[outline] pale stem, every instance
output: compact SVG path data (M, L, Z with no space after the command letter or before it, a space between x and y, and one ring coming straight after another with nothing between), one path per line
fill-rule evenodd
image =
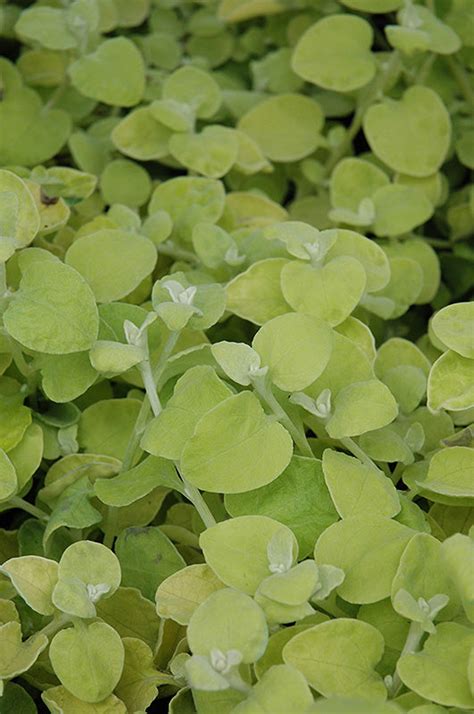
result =
M404 655L416 652L419 647L424 634L424 631L419 623L415 622L412 622L409 629L406 640L399 659L400 660ZM403 684L398 674L397 668L395 670L389 691L390 697L396 697Z
M148 420L151 408L149 398L148 391L147 391L135 423L134 430L127 446L122 465L122 472L128 471L131 467L133 463L136 451ZM152 376L153 384L157 383L162 375L166 366L168 359L174 348L179 337L180 332L170 332ZM151 383L149 379L148 389L156 393L156 388L151 389Z
M17 496L14 496L8 500L9 504L14 508L20 509L34 516L39 519L44 521L48 521L49 517L47 513L38 507L21 498Z
M161 413L162 407L157 391L156 382L163 372L168 358L172 351L180 334L176 332L171 334L167 344L166 344L154 374L148 359L139 365L148 400L151 406L152 412L155 417ZM195 507L204 523L207 528L216 525L216 522L200 491L183 477L180 472L176 462L175 467L185 487L184 491L186 496Z
M301 432L294 424L288 415L276 399L270 387L266 385L264 381L260 380L254 380L254 387L264 403L268 406L277 419L287 430L290 434L294 442L302 454L309 457L314 458L314 455L304 433Z
M339 440L342 445L349 451L366 465L379 470L376 464L372 460L357 444L351 437L346 437Z
M55 634L67 624L71 621L70 616L64 613L63 613L58 616L54 617L52 621L33 635L34 638L38 635L46 635L48 638Z

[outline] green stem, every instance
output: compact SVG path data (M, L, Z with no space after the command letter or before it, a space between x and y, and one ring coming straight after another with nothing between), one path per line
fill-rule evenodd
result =
M377 466L367 454L354 442L352 438L348 437L339 440L342 445L355 456L359 459L366 465L379 470Z
M415 84L419 84L422 85L426 80L429 74L437 55L434 53L429 53L428 57L425 59L417 73L415 79Z
M43 111L49 111L54 108L59 101L62 97L67 88L68 84L67 80L65 80L53 91L50 97L43 107Z
M385 68L380 74L378 78L361 98L359 103L355 111L353 119L342 142L338 145L330 155L325 167L325 176L329 175L342 157L346 155L350 148L353 140L361 128L365 113L377 97L385 88L392 79L400 73L402 64L399 53L395 50L392 54Z
M8 502L14 508L20 509L32 515L41 520L45 521L49 521L49 516L46 512L25 500L17 496L13 496Z
M474 91L468 74L460 63L452 57L448 55L445 58L452 73L466 101L470 106L472 111L474 111Z
M415 652L419 649L420 644L424 634L424 631L419 623L413 621L410 626L404 646L400 655L399 660L404 656ZM394 698L397 696L403 684L399 676L397 669L395 670L389 690L389 695Z
M183 260L195 264L199 263L199 262L195 254L190 251L185 250L174 245L174 244L165 242L157 245L157 252L162 254L168 257L174 258L176 260Z
M70 616L64 614L55 617L44 627L32 636L42 635L46 635L48 638L55 634L67 624L71 621Z
M184 491L186 496L196 509L207 529L216 525L216 521L201 493L198 489L187 481L180 472L176 465L176 469L185 487Z
M288 415L278 402L273 393L270 386L263 380L255 379L253 383L256 391L264 402L272 412L280 423L285 427L290 434L294 442L302 454L311 458L315 457L305 435L296 427Z

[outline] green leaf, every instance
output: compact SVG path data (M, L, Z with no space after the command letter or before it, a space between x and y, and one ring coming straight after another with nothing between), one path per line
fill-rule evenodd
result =
M120 680L115 690L121 701L126 704L128 711L145 711L157 697L158 691L157 685L160 680L160 674L155 667L153 661L153 653L149 646L139 639L127 637L122 640L125 652L124 666Z
M379 470L362 463L357 459L327 448L323 454L323 469L326 483L339 515L343 518L368 515L382 516L392 518L400 511L400 502L395 488L392 481Z
M450 577L454 583L459 594L468 619L474 623L474 595L471 574L474 563L474 541L469 537L460 533L456 533L441 544L442 566L444 565L447 569Z
M434 494L439 494L454 497L474 499L474 485L472 477L474 466L474 450L468 447L456 446L440 450L431 459L427 476L422 482L422 488Z
M227 174L237 159L238 143L235 131L227 127L216 125L208 125L198 134L177 133L173 134L169 142L169 151L181 164L190 170L210 178L219 178Z
M173 235L184 239L190 242L193 229L196 223L203 221L214 223L220 218L224 209L225 193L222 183L215 179L199 177L182 176L161 183L154 191L151 197L149 208L150 216L158 210L164 210L168 212L173 222Z
M325 483L320 461L299 456L293 456L290 463L281 476L270 484L243 494L226 494L225 505L231 516L258 515L270 517L290 528L298 541L300 557L305 557L312 552L316 540L326 528L337 520L338 516Z
M374 377L372 362L362 350L360 346L349 338L335 331L333 335L333 346L330 359L325 369L317 380L305 389L305 393L316 399L326 389L330 389L333 400L341 390L355 383L368 381Z
M433 330L438 339L451 350L467 358L474 358L474 303L465 302L446 306L434 315L431 324Z
M112 106L129 107L136 105L142 98L145 86L145 72L144 63L141 55L133 43L125 37L116 37L103 41L95 52L81 57L69 66L68 72L74 87L85 96Z
M52 593L58 578L58 566L56 561L33 555L28 555L22 557L9 559L1 566L1 570L9 576L17 592L34 611L44 615L54 615L54 606L52 600Z
M176 383L172 397L168 401L164 410L150 422L141 441L142 448L152 454L175 460L179 460L187 443L194 433L200 419L213 408L232 395L231 391L217 375L211 367L203 365L189 368Z
M3 210L0 225L0 232L1 240L7 239L11 240L12 250L28 246L34 239L40 227L40 219L37 207L33 197L25 182L17 175L9 171L0 169L0 195L2 199ZM8 212L12 216L8 220Z
M214 592L225 587L207 564L195 564L186 567L170 576L159 585L156 594L156 610L159 616L165 618L170 618L182 625L188 625L195 610L203 602Z
M283 427L265 414L257 398L251 392L244 392L226 399L204 415L197 423L195 431L183 450L181 463L184 476L196 487L212 492L231 493L244 492L266 484L278 477L288 464L291 458L293 445L291 437Z
M211 74L191 65L181 67L170 75L163 84L163 98L173 100L180 103L187 104L195 111L198 118L209 118L213 116L219 108L221 101L221 92L219 86Z
M430 200L420 188L398 184L390 184L376 190L372 197L375 212L374 231L377 236L384 237L391 237L404 234L425 223L433 214L434 208Z
M439 594L446 594L449 598L449 603L442 609L437 618L439 620L447 620L455 617L459 610L459 598L446 572L442 556L442 547L440 542L433 537L425 533L418 533L408 543L402 555L397 572L392 583L392 600L394 608L404 617L404 612L396 607L396 596L399 590L405 590L416 600L422 598L426 601Z
M319 104L307 96L288 93L270 97L249 110L238 122L237 127L255 141L267 158L273 161L280 162L296 161L305 157L312 153L322 141L319 133L323 126L324 120L323 113Z
M429 408L434 411L445 409L455 411L461 411L474 406L474 360L465 358L452 351L448 350L437 359L431 368L427 387L428 395L427 399Z
M102 454L120 459L124 456L127 444L134 428L141 404L140 400L132 399L106 399L94 403L85 409L81 416L79 424L78 441L82 448L91 453Z
M62 355L48 355L44 354L38 355L37 360L42 377L42 388L47 397L52 401L61 403L72 401L84 393L97 379L97 373L90 363L89 352L85 351Z
M387 425L395 419L398 413L398 407L395 400L390 391L383 383L377 380L371 380L362 382L356 382L342 389L336 397L334 404L334 411L328 422L327 427L328 434L333 438L338 438L359 435Z
M327 563L342 569L346 576L344 582L338 587L338 594L348 602L359 603L373 603L390 596L392 582L397 570L403 550L416 532L394 521L380 516L364 516L347 518L332 525L319 537L315 549L315 559L317 563Z
M110 506L119 507L128 506L151 493L156 487L170 488L179 491L184 487L177 476L174 466L168 461L158 457L150 456L135 467L112 478L97 479L94 486L95 493L102 502Z
M122 571L122 584L125 586L138 588L146 598L153 601L157 587L168 577L187 565L171 541L156 527L136 528L132 527L122 531L115 544L115 549Z
M287 391L295 391L303 389L311 384L324 370L330 359L332 344L332 333L329 327L324 322L306 315L295 313L290 313L274 318L261 327L252 341L253 348L260 356L263 366L269 367L269 375L272 382L281 389Z
M227 309L237 315L258 325L262 325L274 317L290 312L291 308L284 298L280 284L282 269L290 262L281 258L269 258L255 263L228 283L226 288L227 296Z
M76 47L78 43L77 38L68 26L66 13L63 10L52 7L33 7L23 11L20 16L18 21L15 26L15 31L22 37L29 41L40 44L44 47L54 50L68 50Z
M55 686L48 689L42 693L42 699L52 714L65 714L69 711L73 711L77 714L126 714L126 707L113 693L100 702L91 704L79 699L72 694L64 686Z
M208 656L216 649L223 653L236 649L240 654L244 663L249 663L257 661L265 650L268 638L268 631L263 612L260 608L249 596L234 590L226 588L217 591L211 595L196 609L191 618L187 631L189 646L193 654L197 655Z
M251 382L252 373L260 369L261 364L260 355L251 347L244 343L223 341L212 345L211 350L216 361L228 377L237 383L243 386L249 386Z
M14 466L8 455L7 455L3 449L0 449L0 501L5 501L15 495L18 489L18 481L16 471Z
M110 598L101 598L96 604L97 615L116 630L122 638L129 637L141 639L151 647L155 646L158 637L159 623L153 603L143 597L137 588L119 587Z
M258 515L237 517L220 523L204 531L200 537L200 544L207 563L225 585L235 588L251 595L255 593L262 580L273 572L270 568L271 563L268 550L269 544L275 535L281 533L292 543L290 567L297 558L297 542L291 530L277 521L267 517Z
M43 538L43 543L45 547L53 533L63 526L65 526L75 529L83 529L101 522L102 516L100 512L90 504L90 500L93 495L92 486L87 476L83 476L66 488L61 494L54 506L46 527Z
M457 623L451 622L438 624L436 633L429 636L421 652L403 655L397 664L397 671L403 683L422 697L440 704L448 706L458 706L465 710L474 707L474 698L469 685L467 668L469 655L474 643L474 633L469 629Z
M17 622L9 622L0 626L0 639L2 643L2 647L0 653L0 677L3 679L11 679L28 670L36 661L41 653L48 645L48 640L45 635L38 633L32 636L22 643L22 636L21 625Z
M110 374L119 374L124 372L139 364L146 359L146 354L143 349L135 345L118 343L113 341L103 340L98 340L91 349L90 354L90 360L93 368L99 372Z
M121 153L139 161L159 160L168 154L168 143L173 131L153 117L152 108L147 106L138 108L125 115L112 131L111 138L114 144Z
M129 232L117 230L100 230L91 234L78 238L69 249L66 255L66 263L76 269L84 278L91 288L98 302L109 302L123 298L130 293L152 272L156 262L156 250L151 241L144 237Z
M375 59L370 50L373 38L371 27L367 21L354 15L335 15L317 21L303 34L295 48L292 60L292 69L305 80L329 90L347 92L357 89L367 84L375 76L376 66Z
M287 714L291 709L295 712L307 710L313 702L313 697L304 677L295 669L287 665L282 664L273 667L265 673L260 681L255 684L249 697L243 702L234 708L234 714Z
M98 315L93 294L86 282L76 270L61 263L48 261L32 264L22 277L19 290L15 295L4 315L5 326L10 334L24 346L37 351L52 354L67 354L89 349L97 338L98 330Z
M364 132L371 148L377 156L392 169L411 176L423 177L435 173L444 161L450 142L451 127L449 115L438 94L428 87L419 85L408 88L400 101L390 99L378 104L373 104L364 115Z
M120 584L121 576L120 565L116 556L104 545L91 541L86 540L71 544L64 552L60 560L58 575L59 579L71 577L76 577L86 584L94 586L103 585L107 587L102 594L107 597L113 594Z
M124 647L118 634L113 628L103 622L93 622L89 624L63 630L56 634L50 644L49 655L54 672L65 688L77 698L91 703L100 702L111 694L120 680L124 664Z
M384 700L386 696L386 688L380 676L376 673L375 668L382 656L384 647L383 637L374 627L363 622L351 619L342 618L317 625L298 634L284 646L283 657L286 663L295 667L303 674L311 686L326 697L337 695L354 695L364 699Z
M341 256L333 259L323 267L314 267L299 261L293 261L284 266L281 275L281 286L284 297L294 310L312 315L335 326L342 322L350 315L357 305L366 287L366 273L360 262L354 258Z

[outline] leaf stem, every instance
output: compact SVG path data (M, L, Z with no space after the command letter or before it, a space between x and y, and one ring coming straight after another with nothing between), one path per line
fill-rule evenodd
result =
M176 464L176 469L179 476L183 482L185 495L196 509L207 529L216 525L216 521L201 493L197 488L188 482L180 472Z
M402 650L397 664L403 656L416 652L419 647L424 634L424 631L419 623L413 621L410 626L404 646ZM393 698L397 696L403 684L401 680L396 667L389 690L389 695Z
M158 416L162 410L162 405L157 391L156 382L162 374L166 365L167 360L173 349L179 336L179 332L173 332L170 335L161 355L157 367L153 373L149 360L142 362L140 366L141 373L146 392L147 398L154 416ZM184 493L196 509L207 528L216 525L216 522L200 491L183 477L179 470L179 465L175 461L175 468L184 485Z
M64 613L60 613L62 614L56 616L45 626L32 636L42 635L46 635L48 638L55 634L67 624L71 622L70 616Z
M264 380L256 379L253 382L255 389L263 401L272 412L277 419L287 430L290 434L294 442L302 454L311 458L315 458L305 434L296 427L286 412L281 406L275 397L269 385Z
M351 437L346 437L339 440L342 445L355 456L359 459L366 465L379 470L375 463L372 460L358 445Z
M122 472L128 471L131 467L142 435L149 418L151 407L148 391L156 392L156 388L151 389L151 382L148 378L148 390L146 384L144 384L146 393L136 420L133 432L127 446L122 465ZM180 333L177 331L170 333L163 347L157 364L155 368L152 372L153 385L158 383L166 366L167 361L177 342ZM155 409L157 405L155 402ZM159 401L157 393L156 395Z
M17 496L13 496L8 501L10 505L14 508L20 509L30 514L41 520L45 521L49 521L49 516L46 512L34 505L30 503L22 498Z

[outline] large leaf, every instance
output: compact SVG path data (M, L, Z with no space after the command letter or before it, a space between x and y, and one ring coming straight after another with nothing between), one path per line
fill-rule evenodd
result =
M289 463L292 453L292 440L286 429L265 414L257 398L251 392L244 392L226 399L204 415L198 422L194 433L183 450L181 463L184 476L197 487L211 492L236 493L247 491L266 484L276 479Z

